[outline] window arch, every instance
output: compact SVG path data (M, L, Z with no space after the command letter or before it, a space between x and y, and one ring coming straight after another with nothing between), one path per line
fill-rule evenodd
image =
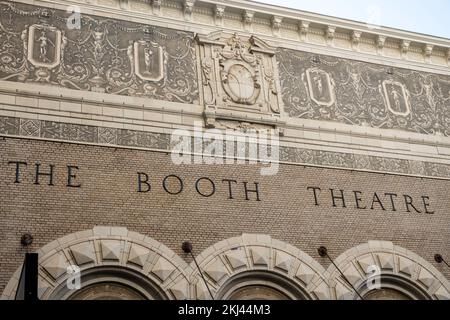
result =
M387 275L381 275L379 281L380 285L379 288L371 288L366 281L357 290L365 300L428 300L432 298L427 292L415 284L411 281L406 280L397 276Z
M65 283L61 283L57 288L56 287L48 298L52 300L166 300L169 298L162 288L148 277L132 269L114 266L102 266L84 270L81 274L81 278L82 288L78 290L70 290Z
M298 285L286 278L273 273L262 271L252 271L241 273L234 277L233 277L223 284L217 294L217 298L223 300L305 300L310 299L309 295Z
M286 243L273 239L267 235L246 234L222 241L206 249L197 257L197 261L203 273L215 299L261 298L286 299L329 299L329 290L324 280L324 268L311 257L302 251ZM192 273L189 278L192 279L194 299L202 300L211 299L208 291L196 267L191 263Z
M149 237L133 232L129 232L126 228L110 227L95 227L94 229L78 232L53 241L39 250L39 287L38 295L41 300L51 299L90 298L116 298L171 299L185 300L189 298L189 286L186 275L191 268L174 252L161 243ZM66 283L71 276L67 271L68 266L77 266L81 272L82 288L78 290L68 290ZM2 299L14 299L21 267L19 267L3 292ZM104 291L100 292L101 287Z
M434 266L413 252L397 246L390 242L380 241L369 241L369 242L348 250L336 259L335 263L344 274L348 280L363 298L369 299L450 299L450 283ZM357 299L359 297L343 278L334 266L330 265L327 271L332 298L340 300Z

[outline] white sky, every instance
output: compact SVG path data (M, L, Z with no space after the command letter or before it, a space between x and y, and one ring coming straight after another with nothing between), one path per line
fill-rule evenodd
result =
M450 39L450 0L256 0L259 2L307 11L374 24L442 37Z

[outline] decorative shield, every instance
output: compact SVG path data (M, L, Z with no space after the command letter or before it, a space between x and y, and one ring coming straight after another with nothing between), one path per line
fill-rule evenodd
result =
M331 106L335 101L334 91L329 74L324 71L317 68L313 68L306 71L309 90L310 96L313 101L319 105L326 106Z
M405 87L402 83L396 82L392 80L385 80L383 83L383 93L386 104L390 112L396 115L403 116L408 116L411 112L408 96L408 93Z
M157 82L164 78L164 50L157 43L144 41L136 41L134 45L135 72L138 77L144 80Z
M62 36L61 31L54 27L39 25L33 25L29 27L28 46L28 60L35 66L50 69L54 68L60 64L61 52L61 40Z
M223 87L228 96L236 103L251 105L255 104L261 92L261 86L259 80L259 76L252 66L242 61L236 62L232 60L223 63L224 70L221 73Z

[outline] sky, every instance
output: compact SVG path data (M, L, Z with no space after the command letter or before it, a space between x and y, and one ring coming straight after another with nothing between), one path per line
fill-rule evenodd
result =
M431 35L450 39L450 0L257 0L256 2L271 4L291 8L342 18L364 22L368 22L372 25L378 25Z

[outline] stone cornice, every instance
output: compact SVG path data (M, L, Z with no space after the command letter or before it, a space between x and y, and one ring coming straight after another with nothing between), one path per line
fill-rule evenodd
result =
M371 38L381 36L394 39L403 42L414 43L418 45L436 49L439 48L445 51L450 49L450 39L423 34L392 28L381 26L370 26L366 23L344 19L293 9L250 1L244 0L198 0L195 5L200 6L207 4L218 5L222 6L226 9L239 9L244 12L249 11L256 13L260 16L265 16L269 21L278 20L287 20L293 23L309 22L325 30L331 27L351 36L356 33L363 37L367 37ZM137 0L145 2L149 0Z
M239 0L132 0L125 1L112 0L40 0L39 5L60 9L67 8L71 5L80 5L81 12L145 23L203 34L221 30L231 33L238 32L243 34L256 35L271 45L369 62L441 74L450 75L450 40L406 31L383 27L372 28L364 23L347 20L291 9L249 1ZM14 2L28 3L28 0L15 0Z
M264 14L271 17L275 16L300 21L307 21L321 26L326 29L327 26L332 25L337 28L344 29L350 33L356 31L372 35L382 35L387 37L421 43L431 44L437 46L442 46L445 48L450 48L450 39L412 32L398 29L379 26L372 28L366 23L344 19L293 9L251 1L243 0L202 0L197 3L211 3L224 5L228 8L236 8L246 10L252 10L260 14Z

